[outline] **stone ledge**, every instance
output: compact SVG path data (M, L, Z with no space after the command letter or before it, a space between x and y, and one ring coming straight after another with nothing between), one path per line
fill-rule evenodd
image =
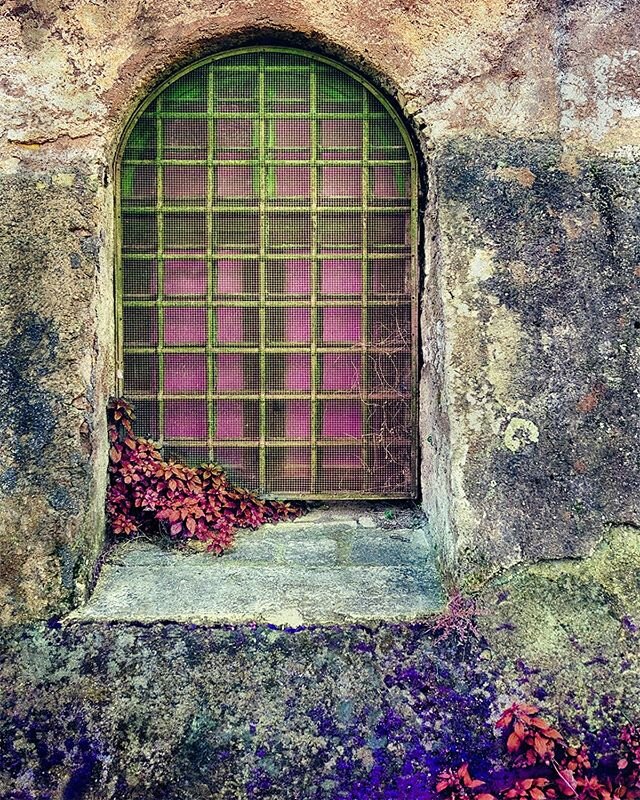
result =
M266 531L241 532L233 549L221 558L207 553L162 549L159 545L142 540L125 542L114 550L103 569L94 592L88 603L68 616L67 621L187 622L213 624L257 622L288 626L345 622L412 621L427 617L442 609L444 597L430 546L422 528L385 531L316 523Z

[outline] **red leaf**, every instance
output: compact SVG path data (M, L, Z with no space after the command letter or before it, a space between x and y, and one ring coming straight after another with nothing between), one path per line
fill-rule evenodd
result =
M178 535L182 530L182 524L178 522L172 525L171 526L170 531L171 535Z
M118 446L114 446L110 448L109 455L111 460L115 465L121 461L121 450Z
M522 739L513 731L508 738L506 746L509 753L514 753L518 751L522 743Z
M186 521L186 526L189 531L189 532L193 534L196 528L196 522L194 518L193 517L189 517Z

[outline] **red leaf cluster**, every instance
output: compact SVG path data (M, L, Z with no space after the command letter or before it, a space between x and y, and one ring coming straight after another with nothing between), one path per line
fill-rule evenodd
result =
M548 723L538 716L538 710L535 706L518 704L514 704L505 710L497 722L495 727L507 731L506 747L508 753L515 757L515 766L530 766L541 762L549 765L556 754L556 749L564 744L561 735Z
M490 793L476 791L481 787L485 785L484 781L472 778L469 771L468 764L464 763L456 770L448 770L439 774L436 786L436 792L449 800L495 800L495 797Z
M541 717L536 706L515 703L504 711L495 725L504 735L505 748L514 768L512 782L492 792L484 788L481 796L475 789L484 784L473 779L466 763L457 770L448 770L438 776L436 792L449 800L488 800L494 796L502 800L561 800L572 796L580 800L640 800L640 729L632 725L624 726L619 737L620 751L617 755L615 771L593 768L587 748L582 744L568 745L558 731Z
M136 437L133 431L135 416L132 406L122 399L112 399L108 404L109 468L110 483L107 495L107 514L112 531L116 534L129 535L140 532L154 533L160 528L176 539L196 539L206 544L209 550L219 553L231 545L237 528L256 528L263 523L295 518L302 513L301 508L285 503L261 499L247 490L230 484L222 468L214 463L195 468L164 460L153 442Z

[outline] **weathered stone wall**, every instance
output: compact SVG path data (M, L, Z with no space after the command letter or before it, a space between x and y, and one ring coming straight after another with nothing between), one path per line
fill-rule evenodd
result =
M477 621L481 638L439 639L424 625L352 625L278 629L272 626L207 627L190 624L33 624L0 630L0 651L12 654L0 662L3 713L0 717L0 796L22 800L341 800L408 800L433 797L433 784L438 771L469 762L473 775L483 779L502 746L491 725L501 711L516 700L536 703L564 734L588 742L594 755L605 749L623 722L636 720L640 703L640 639L635 621L640 618L640 536L629 528L613 529L591 558L536 565L489 582L478 600L482 611Z
M610 522L639 523L637 382L638 344L637 170L633 161L640 143L637 25L639 9L635 0L505 0L473 1L339 0L318 4L302 0L157 2L8 0L0 20L0 183L2 272L0 484L3 620L42 617L81 600L101 541L105 463L104 406L113 385L112 234L113 161L125 122L145 93L178 66L213 50L266 39L319 49L363 71L397 99L423 153L428 188L424 221L425 273L423 409L422 416L424 503L431 516L445 567L473 581L518 562L590 553Z

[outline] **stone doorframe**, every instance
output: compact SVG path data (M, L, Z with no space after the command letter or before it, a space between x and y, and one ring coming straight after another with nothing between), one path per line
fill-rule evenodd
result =
M89 18L8 15L13 75L28 75L13 94L31 92L19 115L7 105L0 178L4 314L0 326L5 404L0 452L1 622L21 621L59 615L85 598L103 544L107 454L105 405L114 388L113 164L127 119L150 89L179 67L207 53L266 40L319 51L360 72L397 102L424 162L422 361L421 385L422 496L444 572L468 586L521 562L583 556L593 551L607 525L622 521L640 525L640 482L637 478L636 312L638 306L636 190L639 181L635 165L591 149L555 115L567 67L546 58L549 30L567 59L588 57L570 43L592 29L580 10L487 9L460 27L443 6L425 11L424 4L337 4L312 10L301 0L286 4L265 5L258 21L253 5L193 3L177 17L162 1L143 12L115 2ZM626 16L611 17L610 38L596 42L599 53L615 49ZM490 99L522 79L522 98L494 108ZM54 34L75 24L83 31L80 37ZM460 45L459 61L451 62L451 37ZM508 67L515 51L523 68ZM52 68L61 68L57 83L49 81ZM590 75L587 61L574 68ZM563 15L579 15L571 26Z

